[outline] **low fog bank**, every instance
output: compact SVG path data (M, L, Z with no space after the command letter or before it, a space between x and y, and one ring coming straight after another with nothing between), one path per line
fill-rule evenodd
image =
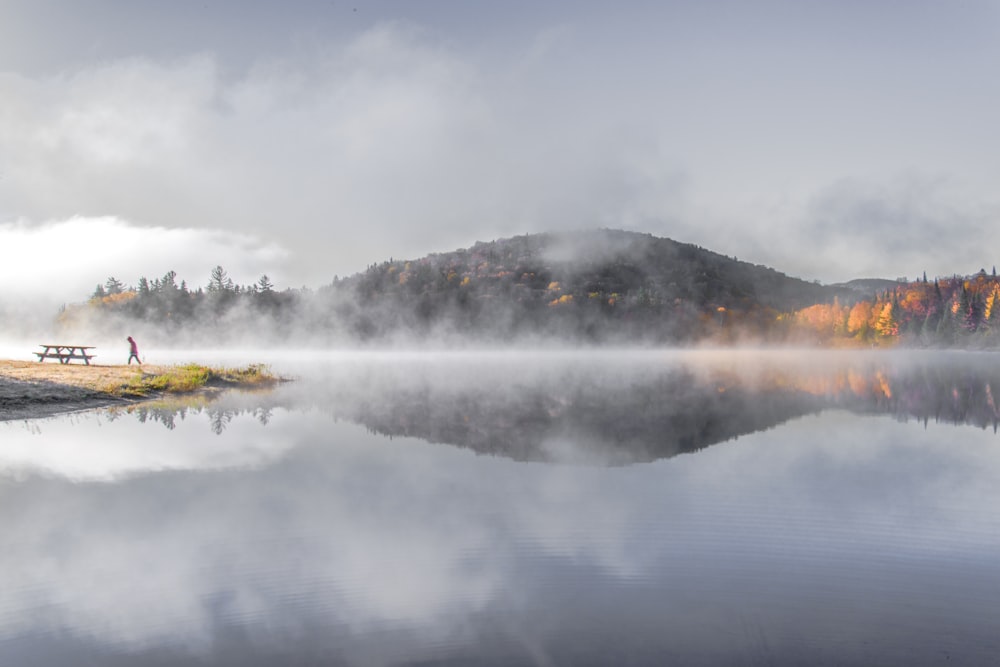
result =
M807 415L831 409L998 429L1000 414L992 389L1000 386L1000 361L989 353L944 352L858 352L690 350L634 350L562 352L540 350L529 353L372 354L360 359L347 358L319 369L302 368L304 381L288 387L289 406L310 405L391 436L412 436L521 460L626 464L688 453Z
M64 305L55 300L40 298L17 300L0 298L0 346L5 341L15 341L48 339L58 330L57 319Z
M690 453L816 413L834 410L997 429L1000 418L992 388L1000 385L1000 364L993 355L981 353L682 350L613 350L453 351L432 353L413 351L343 351L273 352L260 356L281 374L296 379L268 393L226 393L219 401L144 405L127 408L140 421L160 422L169 429L193 412L205 412L217 434L239 415L249 415L264 424L276 413L294 421L296 413L315 412L362 425L384 436L417 438L520 461L597 465L627 465ZM240 352L185 351L179 359L231 363Z

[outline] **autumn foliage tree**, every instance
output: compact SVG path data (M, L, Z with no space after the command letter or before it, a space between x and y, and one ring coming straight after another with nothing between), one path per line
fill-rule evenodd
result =
M925 278L911 283L901 283L895 287L851 304L841 329L834 324L832 339L851 338L864 343L894 344L898 342L921 345L960 346L994 345L1000 342L1000 279L981 271L970 278L954 277L929 281ZM830 329L830 318L834 316L834 306L816 305L795 312L795 324L803 330L826 334Z

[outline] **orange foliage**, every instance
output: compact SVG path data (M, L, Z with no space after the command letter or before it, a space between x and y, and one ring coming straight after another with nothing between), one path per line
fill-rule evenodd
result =
M574 296L570 295L563 295L553 300L547 305L552 306L563 305L572 302Z
M848 333L853 334L857 334L867 327L872 316L872 304L866 301L862 301L855 304L852 308L848 317Z

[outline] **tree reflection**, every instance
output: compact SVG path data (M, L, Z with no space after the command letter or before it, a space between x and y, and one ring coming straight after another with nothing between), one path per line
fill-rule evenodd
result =
M888 414L898 418L992 427L996 432L1000 418L993 387L1000 387L1000 366L989 357L919 363L894 357L876 356L835 363L742 363L605 366L566 364L534 370L488 367L460 368L421 364L356 365L323 382L301 381L275 391L244 395L233 401L233 393L139 404L111 410L109 419L130 413L141 422L156 422L170 429L194 414L207 419L211 431L221 435L238 417L250 417L266 427L276 407L293 411L318 407L335 419L350 420L386 437L412 437L525 461L561 460L569 444L576 458L613 463L648 461L694 451L750 433L769 429L796 417L829 409L843 409L862 414Z
M238 407L217 404L224 395L216 394L174 398L146 402L123 407L119 406L109 408L106 413L106 417L110 422L126 416L131 416L141 423L157 423L170 430L174 430L179 422L185 421L189 416L204 416L207 420L211 431L217 435L221 435L235 418L246 415L254 419L264 426L268 426L273 414L273 408L264 406Z

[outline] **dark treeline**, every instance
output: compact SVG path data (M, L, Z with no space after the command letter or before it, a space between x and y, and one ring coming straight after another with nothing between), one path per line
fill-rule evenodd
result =
M109 277L103 285L98 284L87 303L66 308L59 315L58 324L65 329L81 328L102 333L121 331L124 326L132 331L141 331L147 340L194 340L209 337L223 341L235 339L242 334L255 334L265 339L273 339L297 326L301 318L301 303L305 292L292 290L278 291L266 274L252 285L237 285L220 265L212 270L207 285L193 289L172 270L158 278L141 277L135 285L128 285L114 277Z
M566 342L674 344L763 342L854 345L991 346L1000 341L997 277L982 272L972 277L903 282L859 281L855 285L824 286L676 241L630 232L601 230L589 232L529 235L477 244L467 249L410 260L387 260L317 290L277 290L266 275L252 285L235 285L221 266L214 268L205 287L190 288L172 272L128 286L114 277L97 287L88 303L65 309L59 323L68 328L84 326L106 333L141 325L146 338L264 342L363 343L464 340L497 343L531 340Z

